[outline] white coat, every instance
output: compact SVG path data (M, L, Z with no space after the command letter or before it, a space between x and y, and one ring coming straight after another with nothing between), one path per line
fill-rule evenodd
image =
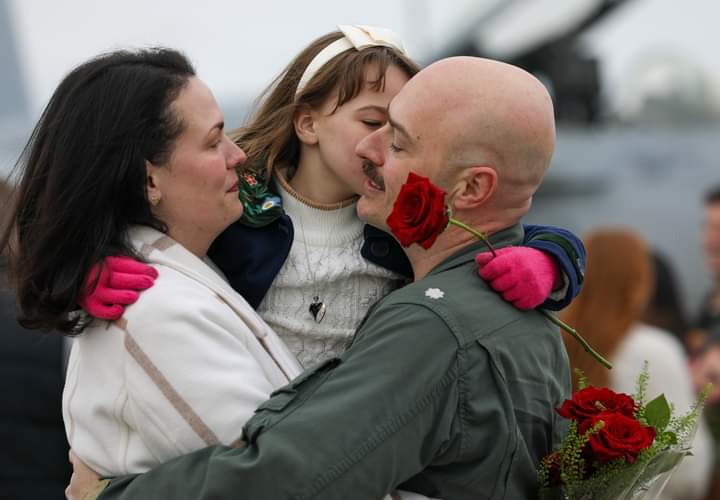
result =
M81 459L104 477L144 472L175 457L212 444L230 444L241 437L242 428L259 404L267 399L271 392L300 373L300 365L277 336L242 297L236 293L212 267L166 235L148 227L134 227L129 234L132 244L159 273L154 286L141 294L138 301L127 308L122 318L113 322L95 320L74 342L70 356L63 399L63 413L70 446Z

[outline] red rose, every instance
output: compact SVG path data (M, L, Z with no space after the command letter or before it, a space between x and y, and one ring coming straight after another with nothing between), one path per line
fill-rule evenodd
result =
M571 400L565 400L560 408L556 409L557 413L565 418L581 422L603 412L617 412L628 417L633 418L635 414L636 406L635 402L629 395L622 393L617 393L607 388L598 388L590 386L574 393Z
M588 448L593 459L599 462L606 462L620 458L624 458L630 464L634 463L640 452L652 445L656 435L656 431L654 427L642 425L638 420L616 412L604 412L583 421L578 427L579 434L583 434L589 429L595 426L600 420L604 424L601 429L589 437Z
M393 234L404 248L418 242L424 249L429 249L435 241L438 236L446 227L448 223L448 217L445 205L445 192L432 184L427 178L415 174L411 172L406 182L402 187L394 203L392 212L388 218L387 223Z

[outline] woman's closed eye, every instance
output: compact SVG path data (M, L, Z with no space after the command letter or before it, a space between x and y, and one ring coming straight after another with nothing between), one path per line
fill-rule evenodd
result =
M209 147L211 149L218 149L223 142L224 137L223 135L219 135L219 136L210 140Z

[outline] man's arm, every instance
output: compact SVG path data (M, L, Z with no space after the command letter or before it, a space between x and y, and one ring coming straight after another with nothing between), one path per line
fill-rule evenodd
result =
M166 498L195 500L236 497L266 499L303 498L361 500L380 498L429 464L440 448L455 439L452 429L458 402L456 363L457 343L442 320L421 306L394 305L380 309L365 322L353 347L339 359L331 360L305 373L262 405L244 428L247 445L236 449L225 447L207 448L167 463L143 475L116 478L99 498L103 500L121 500Z
M553 256L560 267L565 279L565 292L562 297L558 297L554 294L543 303L541 307L552 310L560 310L567 306L580 292L584 278L585 258L585 249L581 240L570 231L561 228L550 226L524 225L525 235L522 245L541 250Z

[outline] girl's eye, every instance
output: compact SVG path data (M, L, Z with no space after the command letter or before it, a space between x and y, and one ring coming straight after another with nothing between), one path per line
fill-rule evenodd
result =
M397 146L393 143L391 143L390 146L390 150L393 152L399 152L403 149Z
M375 120L362 120L362 123L369 127L374 128L376 128L382 126L382 122Z

